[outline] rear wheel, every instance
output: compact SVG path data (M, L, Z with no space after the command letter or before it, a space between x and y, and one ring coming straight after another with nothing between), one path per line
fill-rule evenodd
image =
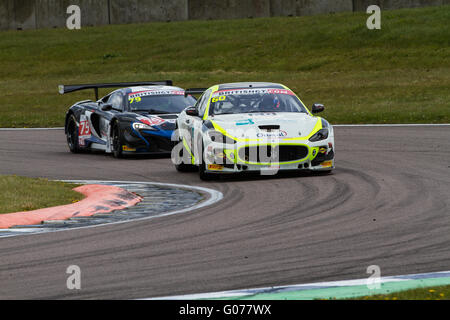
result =
M66 135L68 146L71 152L74 153L78 153L81 151L79 146L78 135L78 128L75 116L72 113L69 118L67 124L66 131Z

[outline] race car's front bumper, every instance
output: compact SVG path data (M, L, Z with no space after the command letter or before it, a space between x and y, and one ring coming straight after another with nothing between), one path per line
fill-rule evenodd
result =
M246 142L231 144L212 143L208 144L204 151L205 170L209 173L228 173L260 171L261 172L275 172L285 170L302 170L329 171L335 168L334 159L334 140L332 137L325 140L316 142L304 141L292 141L262 142L254 143Z
M173 145L171 140L171 136L173 131L165 131L161 130L157 131L142 130L138 131L131 129L133 128L124 131L124 143L122 152L126 154L132 154L136 153L143 154L149 154L170 153L172 149Z

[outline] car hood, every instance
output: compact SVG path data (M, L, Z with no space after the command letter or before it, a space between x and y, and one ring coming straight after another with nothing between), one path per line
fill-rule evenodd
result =
M261 138L268 138L276 137L284 139L291 138L306 137L310 135L320 120L320 118L304 113L298 113L287 112L283 113L260 113L242 114L216 115L210 118L214 124L220 127L232 136L240 138L244 137L248 139Z

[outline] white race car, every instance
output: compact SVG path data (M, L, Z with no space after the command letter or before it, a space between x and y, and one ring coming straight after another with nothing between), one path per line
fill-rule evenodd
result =
M172 154L172 159L178 171L190 171L199 169L201 179L208 180L215 174L259 171L263 174L274 174L282 170L309 170L329 172L334 168L334 136L333 127L324 119L312 115L325 110L322 104L314 104L310 112L292 90L281 84L258 82L218 84L207 89L187 89L185 95L204 92L195 105L182 111L177 120L177 129L172 137L175 144Z

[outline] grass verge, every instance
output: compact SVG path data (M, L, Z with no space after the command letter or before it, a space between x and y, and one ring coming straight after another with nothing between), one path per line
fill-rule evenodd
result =
M0 176L0 214L34 210L44 208L74 203L85 197L79 193L72 190L78 185L54 181L50 181L46 179L38 179L14 176Z
M394 293L383 295L366 296L352 299L350 300L450 300L450 285L446 286L441 286L425 288L420 288L402 291Z
M382 30L368 30L366 26L367 13L345 13L305 17L289 17L207 21L193 21L88 27L75 31L60 29L0 32L0 127L44 127L63 126L65 111L76 101L94 97L90 91L61 96L57 92L57 84L173 79L180 87L206 87L219 83L242 81L270 81L283 83L295 91L308 106L316 102L324 103L327 107L323 116L333 123L450 123L450 30L447 26L450 19L450 5L438 7L382 11Z

